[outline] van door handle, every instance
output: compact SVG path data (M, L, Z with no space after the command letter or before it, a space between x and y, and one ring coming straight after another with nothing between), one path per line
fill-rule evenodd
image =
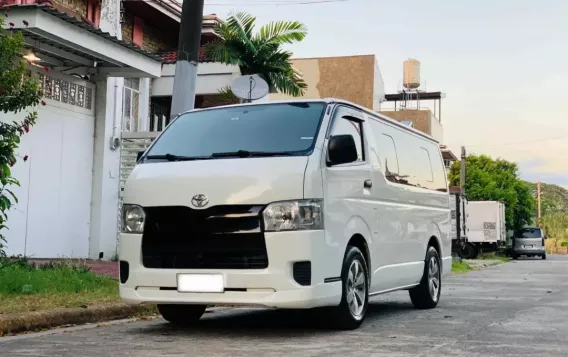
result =
M366 180L364 183L364 188L371 188L372 186L372 181L370 180Z

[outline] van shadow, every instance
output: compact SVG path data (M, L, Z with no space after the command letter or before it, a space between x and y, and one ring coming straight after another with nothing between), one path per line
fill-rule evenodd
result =
M237 338L250 337L278 338L287 337L300 337L308 334L312 336L319 333L326 334L335 331L329 324L329 318L323 310L289 310L267 309L236 309L217 311L206 313L196 326L185 328L177 327L162 320L158 323L139 329L133 332L144 335L165 335L173 337L177 336L208 337L233 337ZM416 311L410 302L377 302L371 301L366 319L361 328L363 329L376 323L380 324L381 319L387 319L393 315L402 316Z

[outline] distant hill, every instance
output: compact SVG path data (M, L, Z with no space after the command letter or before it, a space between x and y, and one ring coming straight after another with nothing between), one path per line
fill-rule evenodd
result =
M541 213L543 216L549 213L565 212L568 213L568 190L560 186L552 184L541 183ZM537 184L535 183L528 182L529 185L531 185L535 199L537 195Z

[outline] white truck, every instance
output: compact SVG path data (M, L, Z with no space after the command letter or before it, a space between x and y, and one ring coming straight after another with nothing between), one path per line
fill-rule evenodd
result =
M460 193L451 193L450 196L451 220L451 231L450 233L452 241L452 251L461 255L464 246L467 242L468 230L469 230L468 223L468 200Z
M460 255L464 258L469 259L475 259L482 251L486 252L495 251L505 246L506 240L505 207L503 203L495 201L470 201L468 204L468 212L469 214L467 222L468 229L467 242L464 246Z

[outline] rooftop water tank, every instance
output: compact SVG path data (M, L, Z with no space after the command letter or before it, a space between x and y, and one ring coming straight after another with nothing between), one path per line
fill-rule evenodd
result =
M415 89L420 87L420 61L413 59L409 59L403 62L403 86L408 89Z

